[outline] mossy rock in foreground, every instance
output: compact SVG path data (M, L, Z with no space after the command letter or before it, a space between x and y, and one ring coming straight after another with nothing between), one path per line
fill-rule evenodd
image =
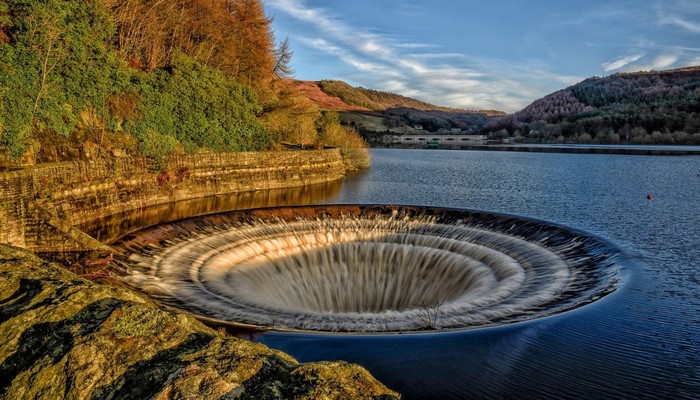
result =
M189 316L160 310L145 298L127 289L88 282L63 269L43 261L25 250L0 245L0 375L0 398L15 399L144 399L148 398L165 399L271 399L396 398L396 394L379 383L363 367L343 362L331 362L300 364L288 355L259 344L232 337L208 328Z

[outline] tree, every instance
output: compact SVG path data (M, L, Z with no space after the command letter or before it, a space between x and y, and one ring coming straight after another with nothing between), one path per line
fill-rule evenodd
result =
M234 40L238 55L236 64L230 72L236 81L251 87L263 97L268 91L274 77L275 63L272 34L270 28L271 20L265 16L263 7L259 0L227 0L232 17L232 21L236 29Z
M28 38L27 39L32 49L37 55L39 59L40 73L33 108L33 112L36 113L39 107L40 100L47 95L52 85L51 76L56 67L65 57L67 52L65 42L65 29L60 20L60 15L55 8L57 5L52 2L38 3L34 8L32 13L26 18Z
M419 305L419 313L418 317L424 329L439 329L440 325L439 320L444 312L443 307L445 300L443 299L434 298L423 302Z
M273 69L274 73L277 78L288 78L292 76L294 72L290 65L291 60L293 53L290 47L289 37L287 36L283 42L279 44L275 51L275 55L276 59L275 64Z
M276 134L278 142L296 143L309 145L316 142L317 131L315 121L318 115L318 109L309 99L293 86L290 80L278 79L273 84L274 96L268 99L264 106L265 110L261 116L261 121L269 131Z

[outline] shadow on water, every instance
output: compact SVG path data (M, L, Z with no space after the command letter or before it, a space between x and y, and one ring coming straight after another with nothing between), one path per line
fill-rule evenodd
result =
M151 226L196 216L229 211L256 208L319 203L334 197L338 195L342 183L338 181L324 184L287 189L271 190L237 193L207 197L162 204L113 215L76 226L77 228L104 243L112 243L120 237L138 230Z

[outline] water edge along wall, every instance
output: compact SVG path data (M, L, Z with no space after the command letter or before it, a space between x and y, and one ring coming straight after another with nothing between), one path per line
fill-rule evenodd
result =
M63 253L99 250L110 250L105 245L77 229L76 225L123 212L176 201L233 193L299 187L341 180L357 163L357 155L346 156L340 149L320 150L225 153L210 153L174 156L166 160L161 171L156 173L146 158L110 158L39 165L0 173L0 242L24 248L36 253Z

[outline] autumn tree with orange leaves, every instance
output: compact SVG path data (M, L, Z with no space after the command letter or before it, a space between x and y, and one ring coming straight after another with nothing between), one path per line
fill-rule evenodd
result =
M299 143L305 146L321 146L327 128L319 128L320 111L290 83L291 44L287 38L276 46L271 24L259 0L0 0L0 163L4 154L15 160L33 158L37 162L90 157L116 152L157 157L206 148L217 151L263 150L276 147L281 142Z
M250 87L255 91L263 105L261 120L281 141L316 141L315 120L318 116L318 110L283 80L292 74L290 63L292 54L288 37L275 48L274 36L270 28L271 19L266 16L261 1L255 0L102 0L113 14L117 27L119 53L133 66L149 71L165 67L172 63L174 52L179 51L193 58L201 64L220 70L237 82Z
M133 65L149 71L170 65L175 51L184 53L203 65L220 70L239 83L249 86L259 92L266 90L274 77L275 61L274 42L270 26L270 19L265 16L263 8L259 0L102 0L112 13L117 27L117 49Z

